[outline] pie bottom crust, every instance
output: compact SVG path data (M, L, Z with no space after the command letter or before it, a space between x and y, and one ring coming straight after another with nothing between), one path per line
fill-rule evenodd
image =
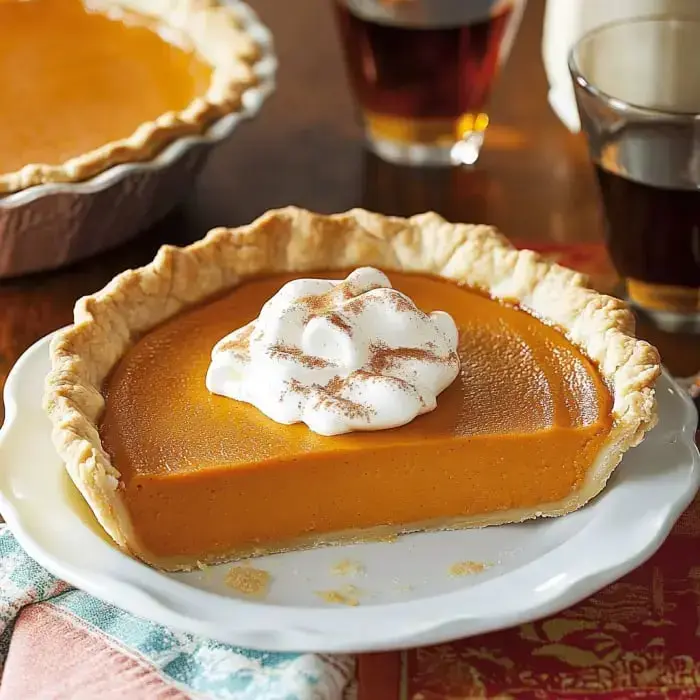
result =
M162 570L189 570L201 564L218 563L248 556L343 542L372 540L415 531L463 528L517 522L540 516L559 516L575 510L599 493L626 451L640 442L656 421L654 385L661 369L658 353L651 345L634 337L634 317L622 301L588 289L585 276L551 262L531 251L518 251L494 229L487 226L449 223L433 212L406 218L387 217L358 209L330 217L291 207L266 213L250 225L234 229L215 228L201 241L185 248L164 246L150 265L118 275L102 291L77 301L73 325L56 333L51 344L52 368L47 378L44 405L52 423L53 441L72 479L106 531L122 549ZM312 536L252 550L236 549L224 555L162 559L141 547L120 494L120 473L102 447L97 426L105 404L100 388L111 370L137 338L181 311L253 278L281 272L301 273L321 270L344 269L368 265L385 269L435 275L480 289L497 299L510 301L560 330L596 364L613 397L612 429L580 488L561 501L473 516Z

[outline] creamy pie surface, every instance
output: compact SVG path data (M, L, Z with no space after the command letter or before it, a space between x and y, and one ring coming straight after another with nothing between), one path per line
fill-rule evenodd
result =
M281 542L313 530L333 532L384 524L432 520L446 515L473 515L495 509L560 499L581 483L585 469L611 429L611 398L594 365L560 333L527 313L450 282L426 276L391 273L392 285L409 296L422 311L442 310L452 314L460 330L461 374L439 397L437 409L395 429L326 437L317 435L303 425L280 425L249 405L207 392L204 382L212 347L225 333L254 319L262 306L291 276L276 275L245 283L219 299L179 315L143 337L120 362L105 386L107 402L100 429L104 447L121 472L127 506L149 548L163 557L179 553L169 549L183 511L221 512L214 528L193 517L176 547L188 538L193 552L200 546L214 547L224 531L244 548L260 542ZM532 451L533 455L522 461L522 450Z

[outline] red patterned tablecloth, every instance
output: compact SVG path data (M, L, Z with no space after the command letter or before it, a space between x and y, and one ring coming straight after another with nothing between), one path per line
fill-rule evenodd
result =
M358 663L358 700L461 700L469 698L510 698L540 700L595 697L610 700L633 698L700 698L700 496L686 511L661 549L641 567L579 604L552 617L507 630L431 647L361 656ZM569 266L588 272L597 287L607 292L613 291L617 280L601 245L549 248L545 252Z

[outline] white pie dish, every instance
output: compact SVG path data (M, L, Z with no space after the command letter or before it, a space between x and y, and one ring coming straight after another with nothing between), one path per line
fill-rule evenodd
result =
M214 148L230 136L241 121L255 116L274 89L277 63L271 34L252 9L241 0L220 0L235 11L247 33L258 43L261 53L253 68L259 82L242 94L242 109L219 118L201 135L179 138L166 147L153 160L114 166L80 183L52 183L33 186L12 194L0 195L0 279L60 267L115 247L125 242L163 217L184 198Z
M5 390L6 421L0 432L0 511L25 550L52 573L102 599L163 624L238 645L278 651L367 651L430 644L490 631L551 614L582 599L636 567L660 546L677 518L692 499L700 483L700 459L694 440L697 415L690 399L665 373L658 383L660 422L640 446L627 453L604 492L586 507L562 518L474 530L412 535L390 542L325 548L258 559L253 565L271 571L274 585L263 603L246 600L222 583L230 564L186 574L162 574L116 550L108 541L72 485L50 441L50 423L40 407L44 378L49 368L48 338L44 338L26 352L9 375ZM328 604L315 592L355 585L360 606L352 608ZM493 564L482 573L451 578L449 567L461 559ZM356 576L334 576L332 566L346 559L360 562L366 571Z

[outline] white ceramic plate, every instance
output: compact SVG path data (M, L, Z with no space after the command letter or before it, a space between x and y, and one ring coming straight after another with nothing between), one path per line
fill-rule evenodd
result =
M189 574L163 575L121 553L107 541L66 475L51 443L49 424L41 409L42 384L49 366L47 338L30 348L14 367L5 388L6 422L0 432L0 511L26 551L52 573L104 600L157 622L239 645L279 651L366 651L430 644L502 628L550 614L575 603L636 567L659 547L675 521L697 492L700 481L699 455L694 443L696 412L684 392L665 374L658 384L661 421L641 446L628 453L605 492L588 506L564 518L482 529L406 536L393 543L365 544L265 557L254 563L273 574L272 590L264 603L244 600L222 582L229 565ZM355 585L360 606L348 607L326 603L316 591L343 589ZM484 572L458 577L449 575L450 567L461 560L491 564ZM333 565L348 559L361 563L365 572L352 577L332 574Z

